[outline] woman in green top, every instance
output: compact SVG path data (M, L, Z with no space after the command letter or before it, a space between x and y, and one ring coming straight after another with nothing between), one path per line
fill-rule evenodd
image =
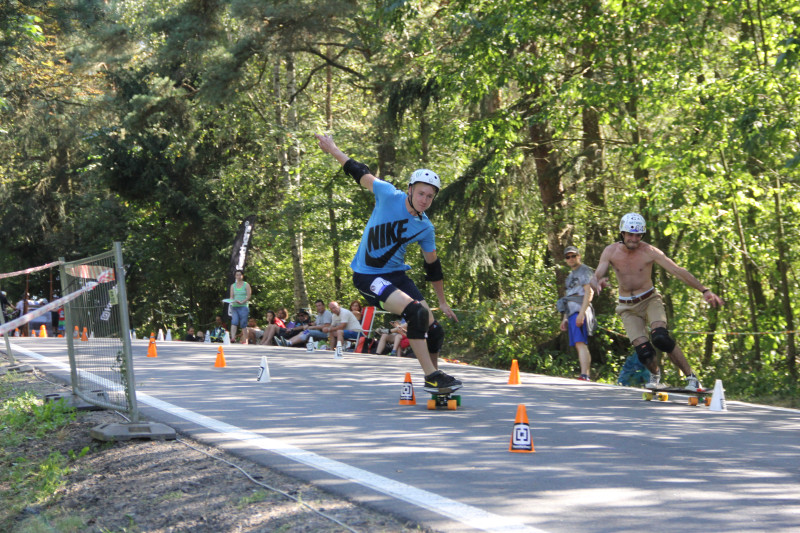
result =
M243 270L235 270L235 281L230 287L230 299L234 301L230 305L232 318L231 333L231 342L236 338L237 327L245 328L247 325L249 312L248 303L252 294L251 288L249 284L243 280Z

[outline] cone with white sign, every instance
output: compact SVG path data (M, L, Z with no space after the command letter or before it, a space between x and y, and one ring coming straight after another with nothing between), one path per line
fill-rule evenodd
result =
M415 395L414 392L410 372L406 372L404 382L402 387L401 392L399 403L401 405L416 405Z
M524 404L519 404L518 407L509 446L509 451L517 453L534 453L534 449L532 437L525 406Z

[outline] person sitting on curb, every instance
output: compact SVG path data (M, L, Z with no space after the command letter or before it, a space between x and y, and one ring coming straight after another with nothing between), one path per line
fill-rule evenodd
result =
M332 319L328 334L329 346L333 349L340 343L344 346L345 340L356 340L362 332L361 325L352 312L347 309L343 309L336 301L329 302L329 308L332 314Z

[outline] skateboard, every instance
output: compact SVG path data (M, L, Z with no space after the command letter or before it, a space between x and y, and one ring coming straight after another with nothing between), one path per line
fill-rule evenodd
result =
M445 408L449 410L456 410L461 404L461 396L452 394L456 391L452 391L445 393L430 393L432 398L428 400L427 405L428 410L435 410L441 408Z
M711 402L711 396L714 390L708 389L694 391L675 387L670 388L654 389L643 392L643 399L649 401L656 399L660 401L668 401L670 393L684 395L688 395L688 404L692 406L697 406L701 401L704 405L709 406Z

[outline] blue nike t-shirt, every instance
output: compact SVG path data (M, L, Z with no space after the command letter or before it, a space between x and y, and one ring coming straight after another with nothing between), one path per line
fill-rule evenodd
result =
M356 254L350 265L354 272L364 274L381 274L408 270L412 268L404 263L407 244L415 242L419 242L423 252L435 251L435 235L433 225L424 213L420 217L412 216L405 207L406 194L385 181L375 180L372 185L376 203L363 235Z

